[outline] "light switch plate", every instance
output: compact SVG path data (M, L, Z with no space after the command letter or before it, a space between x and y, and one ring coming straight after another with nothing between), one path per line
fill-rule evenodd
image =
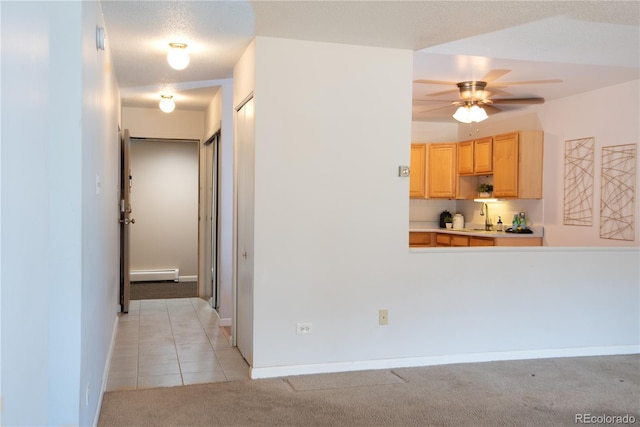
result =
M399 166L399 176L402 177L409 177L410 173L410 167L408 166Z

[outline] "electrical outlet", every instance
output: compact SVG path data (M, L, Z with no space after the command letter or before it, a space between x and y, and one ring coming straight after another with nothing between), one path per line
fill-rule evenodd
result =
M388 310L386 309L380 309L379 312L379 325L388 325Z
M312 332L312 323L297 323L296 333L299 335L307 334L311 334Z

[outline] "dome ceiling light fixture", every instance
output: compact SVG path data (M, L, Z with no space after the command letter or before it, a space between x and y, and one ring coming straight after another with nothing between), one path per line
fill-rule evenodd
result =
M163 112L167 113L171 113L175 108L175 103L173 99L173 96L169 95L161 95L161 99L159 103L159 107Z
M187 44L181 43L169 43L170 48L167 54L167 60L169 64L173 69L178 70L183 70L188 66L190 61L189 54L187 50Z

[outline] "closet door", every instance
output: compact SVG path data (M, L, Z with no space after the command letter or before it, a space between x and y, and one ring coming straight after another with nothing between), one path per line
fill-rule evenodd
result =
M237 233L236 256L237 264L236 317L235 328L236 344L239 350L248 363L252 366L253 345L254 256L253 252L254 236L254 150L254 100L250 98L237 112L236 128L237 156Z

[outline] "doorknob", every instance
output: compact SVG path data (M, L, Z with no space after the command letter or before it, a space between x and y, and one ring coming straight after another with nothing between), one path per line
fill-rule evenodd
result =
M126 218L124 219L120 219L119 222L124 224L127 225L131 223L131 224L135 224L135 219L133 218L130 219Z

